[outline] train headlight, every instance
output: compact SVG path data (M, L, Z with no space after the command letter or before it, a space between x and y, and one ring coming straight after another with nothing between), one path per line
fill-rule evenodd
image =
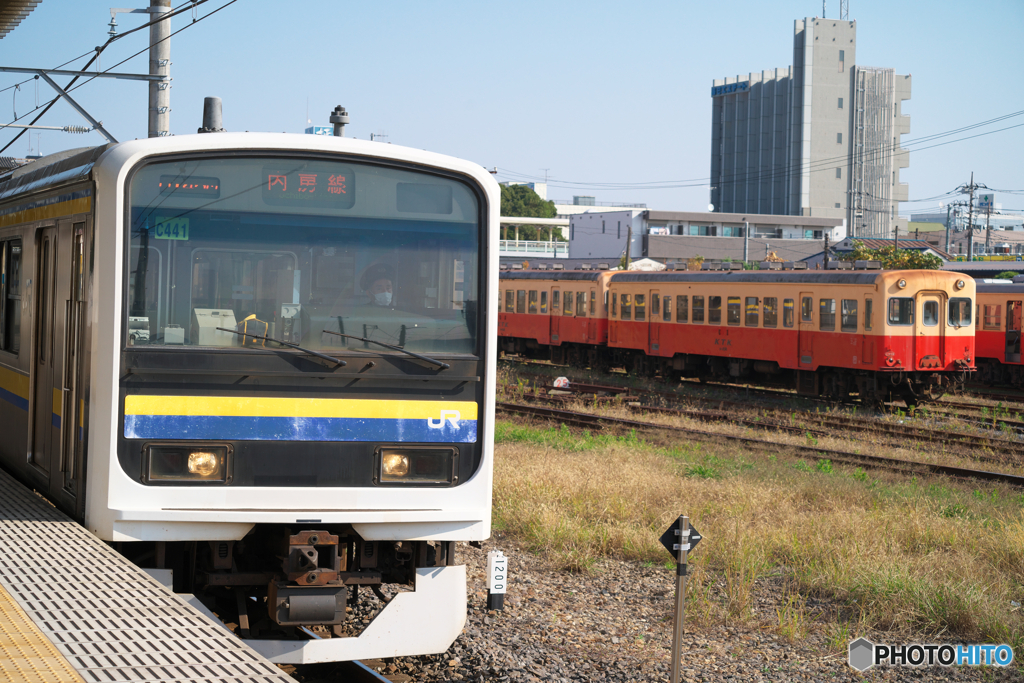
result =
M907 281L904 279L900 279L897 284L900 289L904 289L907 285Z
M440 448L423 447L419 448L378 447L376 453L375 483L379 485L436 486L451 486L458 483L458 450L450 447Z
M966 284L964 280L960 279L962 280L957 280L955 283L955 287L958 291L959 290L964 288Z
M148 444L144 446L143 479L148 484L226 484L230 479L230 458L232 450L229 445L218 445Z

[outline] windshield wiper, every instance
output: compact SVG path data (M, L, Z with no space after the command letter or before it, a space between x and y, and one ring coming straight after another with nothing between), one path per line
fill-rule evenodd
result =
M327 330L322 332L334 335L369 343L377 344L386 348L398 351L420 360L436 365L442 370L451 368L450 364L409 351L401 347L370 339Z
M315 357L322 360L314 361L326 365L328 361L335 367L347 365L347 362L303 347L295 343L284 341L269 337L247 333L235 330L229 328L217 327L217 330L229 332L245 337L249 337L266 341L274 342L297 350ZM246 346L242 348L252 348Z

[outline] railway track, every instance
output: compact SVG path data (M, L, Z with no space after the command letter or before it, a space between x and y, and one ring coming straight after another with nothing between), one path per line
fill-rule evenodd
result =
M978 480L1008 484L1017 487L1024 488L1024 476L944 465L862 454L823 448L780 443L775 441L730 435L682 427L575 412L552 408L508 403L497 403L497 409L501 412L548 420L592 430L615 428L651 432L657 431L688 434L705 441L718 440L740 443L748 447L776 452L781 449L803 454L816 460L826 457L835 462L889 470L905 474L920 475L939 475L968 480Z

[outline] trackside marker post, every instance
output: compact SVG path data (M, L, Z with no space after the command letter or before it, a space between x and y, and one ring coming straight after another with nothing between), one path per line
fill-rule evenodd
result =
M507 557L499 550L488 552L488 587L487 610L503 610L508 581L508 570Z
M688 556L689 551L693 550L702 538L695 528L690 525L688 516L681 515L666 531L659 540L663 545L677 559L676 582L676 593L672 650L672 662L670 683L678 683L680 678L681 641L683 630L686 582L687 578Z

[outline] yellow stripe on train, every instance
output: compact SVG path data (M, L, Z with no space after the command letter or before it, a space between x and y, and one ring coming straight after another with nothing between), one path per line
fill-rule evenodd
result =
M306 417L311 418L347 418L411 420L438 419L442 410L458 410L464 420L477 420L478 403L463 401L329 399L260 397L157 396L148 395L130 395L125 398L125 415L222 416Z
M22 211L16 211L0 216L0 227L66 216L74 214L87 213L91 211L92 197L82 197L49 205L30 208Z

